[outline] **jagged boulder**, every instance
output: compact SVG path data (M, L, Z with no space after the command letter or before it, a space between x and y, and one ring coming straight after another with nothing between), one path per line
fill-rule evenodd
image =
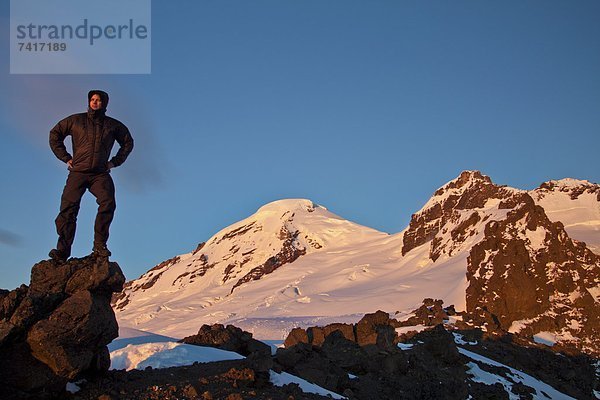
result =
M320 346L324 343L326 338L332 333L338 331L346 338L349 340L355 341L354 326L351 324L337 323L333 323L322 327L311 327L306 330L309 342L314 345Z
M199 329L198 334L186 337L180 341L187 344L215 347L224 350L233 351L245 356L249 356L254 354L269 357L271 356L271 350L269 346L264 343L252 338L252 334L232 325L223 326L222 324L217 324L209 325L205 324Z
M187 344L215 347L224 350L233 351L247 357L248 361L257 374L256 378L259 385L269 383L269 372L273 364L270 346L253 338L252 334L232 325L223 326L222 324L217 324L209 325L205 324L199 329L198 334L186 337L180 341Z
M304 343L321 347L332 333L337 332L347 340L357 343L359 346L374 345L381 349L387 349L394 346L397 342L397 335L395 331L396 327L400 326L398 321L390 318L388 313L378 310L377 312L364 315L362 319L356 324L333 323L322 327L310 327L306 330L302 328L294 328L288 335L284 342L285 347L289 348L300 343Z
M449 322L450 316L458 315L453 305L443 308L443 301L441 300L429 298L425 298L422 305L419 308L412 311L412 316L405 320L397 322L397 325L401 327L413 327L422 325L423 326L431 327ZM402 342L412 338L419 330L415 330L400 334L399 340Z
M288 335L284 342L284 347L287 348L291 347L299 343L309 343L309 339L308 334L306 330L302 328L297 327L292 329Z
M110 304L112 293L121 291L125 278L118 264L104 259L87 257L82 259L72 258L66 262L42 261L32 268L30 286L24 285L10 292L0 293L0 397L4 399L41 399L59 396L64 391L67 381L109 370L110 363L109 354L106 345L118 336L118 325Z

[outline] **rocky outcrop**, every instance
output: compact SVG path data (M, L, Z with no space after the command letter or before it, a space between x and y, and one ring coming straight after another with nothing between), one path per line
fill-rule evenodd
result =
M475 224L482 218L476 213L470 212L467 218L460 222L464 212L483 208L490 199L504 199L511 196L516 190L507 187L495 185L488 176L483 175L478 171L463 171L460 176L435 192L430 201L417 213L412 215L410 223L403 237L402 255L406 254L415 248L431 241L430 258L435 261L441 255L440 244L440 239L434 239L443 229L447 225L453 225L454 230L450 233L457 245L472 233L467 229Z
M297 230L293 232L290 231L287 226L283 226L279 233L279 239L282 240L281 248L277 254L267 259L264 263L253 268L245 275L235 283L231 290L232 293L237 287L243 284L254 280L258 280L263 276L271 273L283 265L291 263L301 256L306 254L306 249L298 244L298 237L301 232Z
M321 346L332 333L337 332L347 340L354 342L360 346L371 345L375 345L383 349L385 349L395 345L395 327L401 326L398 321L390 318L388 313L378 310L377 312L365 315L357 324L350 324L335 323L320 327L309 327L308 329L298 328L293 329L283 343L287 349L300 343L304 343L313 346Z
M361 323L360 327L369 339L360 344L356 341L348 339L340 329L331 332L320 346L313 346L307 343L298 343L290 347L278 349L276 356L276 365L290 373L294 374L328 389L342 394L351 399L364 399L431 398L444 399L467 398L469 391L463 362L452 337L441 325L425 334L420 334L420 345L409 352L402 350L397 345L389 345L387 334L379 335L375 341L372 336L377 329L386 326L393 330L392 325L386 325L383 313L373 313Z
M207 346L235 352L246 357L256 374L256 381L265 384L269 381L270 377L269 372L273 364L271 356L271 348L266 344L253 338L251 333L231 325L225 327L221 324L205 325L201 327L196 335L186 337L180 341L187 344L202 346Z
M30 284L0 295L0 397L4 399L50 398L64 392L66 382L108 370L110 364L109 353L106 345L118 336L118 326L110 304L111 295L122 290L125 278L118 264L107 260L89 257L80 259L74 258L62 264L44 260L32 268Z
M550 343L558 343L556 350L576 349L591 354L600 355L600 305L594 296L600 283L600 257L589 250L584 243L574 241L568 236L560 222L552 223L541 207L536 205L528 193L512 197L510 202L500 203L499 208L505 207L508 211L504 220L488 222L485 226L483 239L472 247L467 262L467 277L469 284L466 292L467 314L475 326L485 326L491 330L515 333L532 339L541 332L550 339Z
M384 346L379 339L376 344L360 344L349 338L340 330L335 330L326 336L324 342L317 346L304 342L278 349L275 359L275 366L352 399L404 399L508 398L516 395L520 398L531 398L545 394L536 391L529 382L520 380L511 367L549 384L561 392L578 399L592 399L598 384L593 365L594 360L584 355L558 354L543 347L535 347L510 334L499 336L478 329L458 330L452 325L437 324L414 334L409 338L393 346ZM414 322L424 325L454 313L452 306L444 308L439 300L425 299L423 306L415 311ZM504 380L507 385L482 383L477 371L497 377L498 381ZM371 322L385 323L382 314L375 313L368 316ZM492 362L465 354L464 350L490 358ZM304 338L296 329L289 337ZM390 324L397 325L391 319Z
M403 237L402 253L406 254L418 246L429 244L429 257L433 263L447 261L460 252L468 254L466 265L466 307L464 321L475 327L481 327L499 334L514 333L533 341L554 345L555 350L600 355L600 257L588 248L585 243L570 238L562 223L550 220L543 207L535 202L554 191L565 192L572 200L585 195L595 197L600 190L599 186L581 181L565 180L548 182L532 193L496 185L486 176L477 171L465 171L457 178L438 190L427 204L412 217L409 227Z
M423 300L423 305L412 312L413 315L407 319L400 321L397 325L401 327L422 326L428 326L426 327L434 326L448 322L451 316L457 315L453 305L447 307L443 307L443 300L427 298ZM404 338L408 338L408 336L404 334Z
M215 347L224 350L236 352L244 356L248 357L253 355L270 357L271 353L270 347L264 343L252 338L252 334L232 325L223 326L222 324L205 325L201 327L196 335L186 337L180 341L187 344Z

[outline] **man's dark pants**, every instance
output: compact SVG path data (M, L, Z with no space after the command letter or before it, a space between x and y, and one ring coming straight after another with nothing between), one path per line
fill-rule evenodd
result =
M77 217L80 207L81 199L87 189L95 196L98 207L94 230L94 247L106 245L109 235L109 228L113 218L116 207L115 196L115 189L113 181L108 172L100 173L84 173L71 171L67 179L62 195L61 200L60 211L55 221L57 232L59 236L57 245L57 249L67 256L70 256L71 250L75 235Z

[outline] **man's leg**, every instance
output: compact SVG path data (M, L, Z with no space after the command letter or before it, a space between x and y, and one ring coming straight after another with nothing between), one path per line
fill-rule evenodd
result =
M109 236L109 230L114 214L116 208L115 193L115 189L113 181L109 173L104 173L93 176L89 191L96 197L96 201L98 205L98 209L95 222L94 233L94 252L102 256L109 256L110 254L106 246Z
M74 172L70 172L67 179L61 198L60 211L55 221L58 237L57 247L58 253L53 253L60 258L65 259L69 257L71 252L71 247L73 243L75 234L77 217L80 207L81 199L87 187L87 177L83 174Z

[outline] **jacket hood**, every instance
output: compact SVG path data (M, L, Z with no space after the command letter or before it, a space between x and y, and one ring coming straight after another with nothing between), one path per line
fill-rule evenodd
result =
M91 99L91 97L95 94L99 95L102 101L102 106L103 104L102 110L106 110L109 100L109 96L107 92L100 90L90 90L88 93L88 106L89 108L89 103Z

